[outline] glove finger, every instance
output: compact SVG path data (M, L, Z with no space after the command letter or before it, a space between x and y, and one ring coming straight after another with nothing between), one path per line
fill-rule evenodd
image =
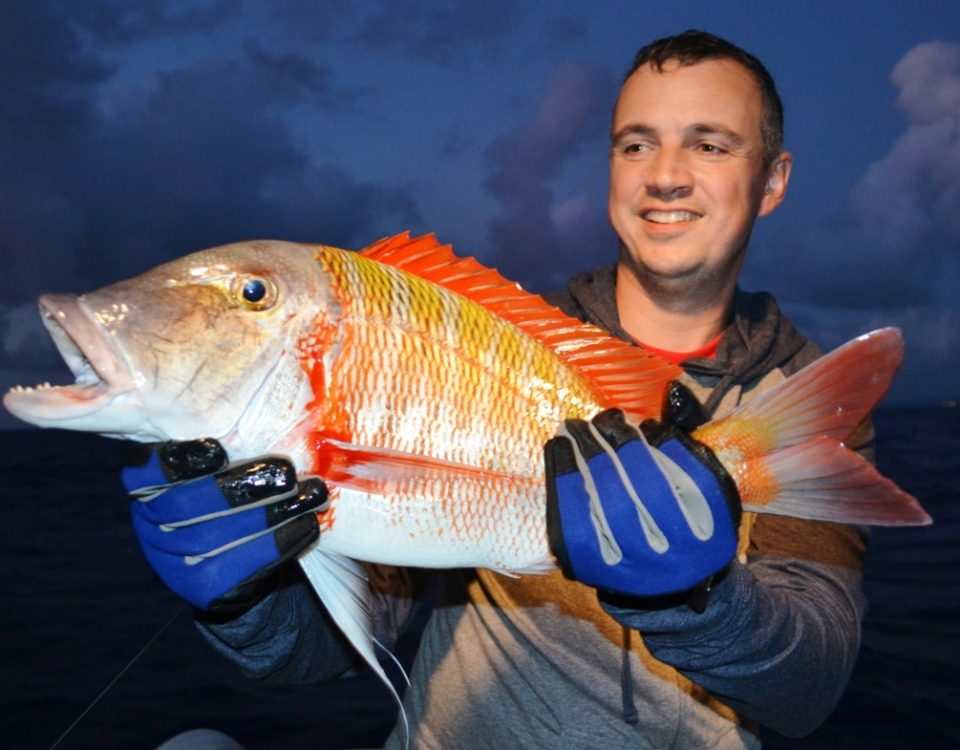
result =
M544 447L545 466L548 477L555 477L576 472L580 469L576 461L574 442L566 435L559 435L548 440Z
M157 490L164 487L169 483L164 473L158 457L156 453L152 453L146 463L138 466L128 466L123 468L121 472L121 481L127 492L132 493L145 492L151 490Z
M186 555L203 555L238 541L267 530L266 514L263 509L257 508L213 518L209 520L179 527L157 522L143 511L143 505L134 504L132 508L132 517L136 533L143 546L149 546L171 554Z
M270 498L280 498L294 492L297 487L297 478L295 469L289 460L278 457L270 457L244 463L229 468L216 475L216 481L222 493L231 506L235 507L257 503Z
M263 535L244 544L208 558L191 557L144 545L144 553L153 568L170 589L200 609L207 610L213 601L278 560L279 555L272 535Z
M709 420L707 413L688 387L675 380L670 383L665 393L661 420L665 423L670 423L688 432L692 431Z
M171 553L185 555L202 555L269 529L276 528L299 516L314 513L327 499L326 486L317 479L305 482L301 492L277 504L264 507L229 508L221 497L221 506L226 509L204 520L193 518L176 525L169 514L158 520L152 506L166 501L166 494L177 494L177 488L173 488L163 496L147 503L132 503L132 514L136 532L142 543Z
M255 505L296 495L297 481L295 470L289 460L278 458L268 458L231 467L217 475L171 486L161 493L138 499L142 504L144 514L155 523L173 525L202 522L210 516L229 514L234 508L241 512L247 505Z
M167 485L193 480L219 471L227 464L227 455L220 443L213 439L205 438L191 441L171 441L159 446L146 463L141 465L124 467L121 473L121 480L128 493L144 496L159 491Z
M170 486L164 491L158 494L144 498L135 497L133 505L143 517L156 525L177 525L187 523L195 523L212 515L232 512L233 507L221 490L214 477L206 477L189 483Z
M276 526L305 512L319 510L328 499L328 491L326 486L319 478L313 477L300 482L298 494L266 507L267 523L271 527Z
M608 409L595 416L591 421L594 428L599 432L614 451L618 451L622 446L631 441L640 439L638 428L627 422L624 412L619 409Z
M169 483L187 481L218 472L227 465L228 460L226 452L219 442L211 438L203 438L195 440L167 442L159 447L157 451L161 465Z
M651 453L650 448L644 440L634 439L622 445L618 452L605 452L591 460L590 467L607 524L611 529L624 555L645 554L651 549L663 553L669 546L668 536L673 525L669 513L664 517L663 506L675 505L670 488ZM635 533L638 525L643 534Z
M691 512L704 503L708 506L712 518L719 525L726 526L728 521L734 529L739 526L741 511L739 492L733 480L710 450L683 434L678 434L675 439L666 440L659 448L659 452L673 461L696 491L696 496L694 500L687 499L689 493L681 487L677 494Z
M180 526L157 521L150 513L150 503L136 503L131 507L135 530L142 543L174 554L187 555L199 555L206 554L272 529L279 530L291 520L304 515L313 515L326 498L326 489L320 482L323 492L316 489L317 485L310 484L305 492L300 493L278 507L229 509L204 521L191 520Z
M585 463L598 454L603 452L603 448L598 444L594 432L590 429L590 425L587 421L576 419L562 421L557 431L557 437L568 441L574 450ZM570 471L579 471L580 466L575 462Z

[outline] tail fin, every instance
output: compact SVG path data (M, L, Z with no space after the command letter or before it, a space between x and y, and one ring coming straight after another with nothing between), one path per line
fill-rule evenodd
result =
M827 436L839 441L845 440L865 418L888 389L903 357L903 342L900 330L893 328L886 328L871 332L850 341L805 367L779 386L755 397L731 414L730 418L755 420L764 423L775 439L770 450L776 450L820 436Z
M769 391L760 394L730 414L695 431L694 436L712 448L736 480L746 510L818 520L873 525L925 525L932 522L916 500L842 443L863 421L888 388L903 356L903 341L898 329L888 328L863 335L830 352Z
M873 465L835 440L819 437L748 462L746 472L760 472L772 475L777 485L777 494L766 504L743 503L746 511L777 514L822 521L888 526L897 525L927 525L933 522L915 498L881 475ZM753 466L757 461L763 466Z

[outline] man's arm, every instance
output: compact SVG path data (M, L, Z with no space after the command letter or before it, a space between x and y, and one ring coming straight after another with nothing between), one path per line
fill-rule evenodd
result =
M723 699L740 712L788 736L812 732L834 707L846 686L858 649L865 604L860 588L865 539L858 528L765 515L753 527L747 564L734 560L713 578L708 607L703 611L704 597L691 593L689 581L718 570L705 562L731 549L716 532L690 546L669 538L658 554L643 553L645 536L651 549L656 538L644 528L657 522L663 529L684 530L684 524L670 519L669 510L678 504L656 490L657 472L636 458L643 446L614 439L606 451L611 459L591 457L599 452L581 447L582 460L560 472L551 469L551 444L547 448L548 499L558 493L564 501L553 512L566 536L589 541L564 549L551 540L553 549L562 560L564 551L586 563L564 567L568 575L598 587L602 604L621 624L641 632L651 653ZM695 485L707 496L712 495L710 477L693 475ZM723 503L711 503L715 530L724 517ZM623 560L600 559L600 553L613 545ZM627 494L649 520L638 525ZM593 420L593 433L602 437L610 430ZM688 460L682 466L687 473L698 466ZM610 471L614 454L621 466ZM694 450L689 457L705 458ZM687 503L681 492L676 501ZM684 515L693 518L692 507Z
M357 654L335 625L296 564L292 563L281 571L276 588L250 610L232 620L222 621L199 614L196 624L201 634L217 652L234 663L249 677L279 683L299 683L314 682L340 676L360 662ZM373 593L371 614L375 638L390 649L414 617L422 598L414 587L417 582L406 569L366 564L365 569Z
M860 645L861 624L868 605L860 588L868 531L861 527L796 519L782 516L760 515L752 527L746 565L733 561L725 577L715 583L707 609L699 616L682 604L656 607L640 600L602 600L603 607L622 624L640 631L653 656L673 666L743 714L784 735L800 737L816 729L836 706L848 683ZM848 442L867 460L873 461L873 427L868 419Z
M305 683L336 677L347 671L358 658L340 634L293 563L279 574L278 586L248 611L231 620L217 621L198 613L195 622L200 633L217 652L236 665L247 677L282 683Z
M734 709L787 736L801 736L814 730L835 706L847 684L859 647L861 622L867 606L860 590L861 572L855 568L812 561L757 554L745 566L735 561L713 588L707 609L698 615L685 604L663 607L644 607L640 602L601 597L604 608L618 621L641 632L651 653L717 695ZM836 535L828 523L796 522L806 536L824 538ZM850 532L840 530L838 542Z

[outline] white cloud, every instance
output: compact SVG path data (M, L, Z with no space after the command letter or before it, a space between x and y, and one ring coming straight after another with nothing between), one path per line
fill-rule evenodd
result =
M891 79L900 90L897 102L907 116L907 127L885 156L870 166L848 197L845 210L830 226L810 229L782 240L783 253L775 261L790 271L784 275L788 294L827 306L852 309L899 308L935 303L935 282L947 258L960 255L960 44L926 43L911 49L895 67Z

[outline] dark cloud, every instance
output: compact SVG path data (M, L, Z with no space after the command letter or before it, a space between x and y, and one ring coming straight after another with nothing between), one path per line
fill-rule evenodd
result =
M320 241L347 247L363 246L385 227L404 226L419 220L418 208L405 189L361 181L333 165L314 159L297 144L286 116L292 108L322 108L349 100L356 93L337 88L327 69L303 55L276 52L257 41L237 46L233 56L203 59L164 73L145 73L139 82L115 81L112 68L81 45L76 28L41 5L17 4L16 12L5 6L0 21L18 33L4 35L0 50L0 94L6 115L1 119L0 164L4 178L0 183L0 253L11 262L0 280L0 368L34 366L51 360L51 349L35 346L42 337L31 300L44 291L84 291L142 271L159 262L203 247L259 237Z
M0 3L0 29L4 29L0 51L0 175L0 248L11 272L0 277L0 291L5 304L14 304L31 296L30 284L50 272L68 279L79 271L78 259L66 250L83 229L86 218L63 183L73 156L83 151L88 134L96 127L97 115L94 104L96 88L112 74L113 68L85 51L68 21L50 6L42 3ZM57 248L52 266L44 251Z
M281 101L301 101L307 99L317 106L322 106L352 98L352 92L334 85L330 71L303 55L288 53L272 53L255 40L249 39L244 43L243 48L251 64L251 70L257 78L249 82L253 89L266 92Z
M48 5L41 3L0 3L0 27L3 31L0 52L0 141L5 157L36 158L48 149L54 149L65 140L69 141L77 129L83 130L92 120L91 91L113 73L113 67L86 52L68 22Z
M293 47L306 50L313 46L341 40L355 31L357 26L356 17L368 9L369 3L362 4L349 0L273 0L268 3L248 4L244 11L260 30L275 30Z
M581 154L589 142L597 149L597 163L605 166L599 144L606 131L615 89L610 73L602 67L582 64L567 64L557 70L546 85L531 119L490 144L487 155L491 170L483 185L501 206L491 226L492 244L506 274L529 285L544 287L561 283L571 268L582 268L584 249L611 244L602 195L575 195L563 201L557 201L554 187L565 167Z
M322 72L307 61L288 56L279 62L256 47L252 56L236 61L210 60L158 78L154 91L136 106L129 106L118 116L104 122L82 156L83 165L73 191L88 221L82 244L96 251L94 265L103 266L103 272L124 275L143 266L140 257L176 254L225 241L261 236L302 237L347 244L368 239L364 228L379 210L405 221L417 215L409 199L386 188L363 184L331 166L317 165L294 142L278 110L307 96L313 101L323 101ZM284 76L284 70L293 67L296 75Z
M318 107L349 99L351 93L334 87L327 70L303 56L274 53L258 43L249 41L236 59L210 59L145 80L140 90L105 86L110 69L79 49L66 23L47 29L41 20L20 27L35 34L24 46L32 50L23 78L31 84L4 89L8 110L24 113L18 120L4 119L7 135L0 147L0 161L5 166L0 212L5 230L0 242L6 256L21 259L17 273L0 280L5 299L16 304L43 287L74 288L96 284L143 269L158 259L229 240L268 235L308 237L346 245L369 240L365 225L392 214L401 224L417 218L416 206L399 191L358 181L329 165L317 164L295 144L282 115L289 106L305 102ZM47 47L73 51L73 57L44 52Z
M915 47L896 65L891 78L900 91L897 102L907 116L907 128L884 157L870 166L846 201L846 210L829 226L781 238L776 261L786 279L788 291L800 298L837 308L892 308L928 304L936 300L937 286L934 282L948 260L960 257L960 45L928 42Z
M449 3L442 0L433 0L429 2L407 3L382 2L361 24L352 36L352 41L366 47L400 49L415 59L445 65L497 53L501 50L517 14L514 3L509 0L488 0L482 3Z
M206 34L220 26L231 16L238 12L239 4L230 0L181 0L177 3L166 0L149 0L130 3L126 0L84 0L84 2L60 2L60 10L68 14L76 25L91 34L96 43L124 46L147 39L187 34Z

